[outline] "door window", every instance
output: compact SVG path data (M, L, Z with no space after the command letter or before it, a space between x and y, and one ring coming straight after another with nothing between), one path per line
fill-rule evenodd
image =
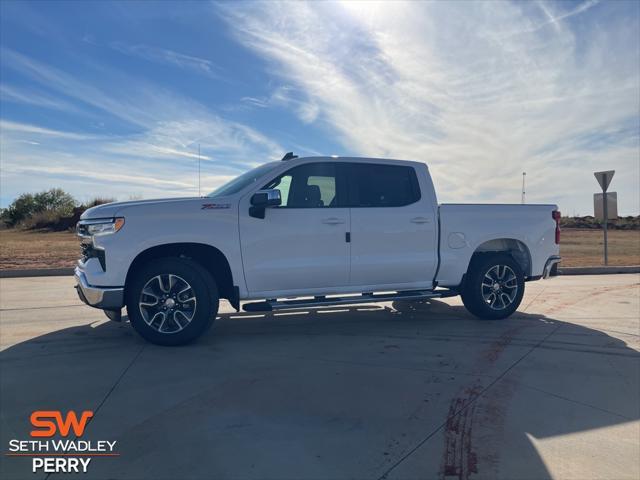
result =
M349 200L349 205L353 207L401 207L417 202L420 198L420 189L414 168L407 166L374 164L354 163L350 165Z
M301 165L291 169L267 184L262 188L269 189L280 189L282 201L280 208L326 208L339 206L338 179L339 163L314 163Z
M292 177L290 174L285 174L272 182L264 188L277 189L281 192L281 205L279 206L286 207L288 204L289 194L291 185Z

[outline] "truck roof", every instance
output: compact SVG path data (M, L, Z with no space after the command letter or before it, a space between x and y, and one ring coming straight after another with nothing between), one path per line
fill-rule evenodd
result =
M338 162L361 163L366 163L389 164L393 163L416 166L421 166L428 169L427 163L423 162L408 160L371 157L357 157L337 156L333 155L331 156L318 156L302 157L286 161L293 161L297 163L301 162L316 161L325 161L329 162L333 161Z

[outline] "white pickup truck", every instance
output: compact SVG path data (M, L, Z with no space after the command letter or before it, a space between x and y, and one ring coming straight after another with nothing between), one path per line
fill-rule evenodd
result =
M523 298L525 282L555 275L559 258L559 217L557 205L516 205L438 204L429 170L424 163L371 158L318 157L298 158L288 153L282 161L265 164L239 176L206 197L122 202L102 205L86 210L76 228L84 249L75 271L78 295L87 304L104 310L108 317L119 322L124 305L132 326L146 339L159 345L185 344L202 334L216 317L220 298L225 298L239 311L241 300L257 300L242 304L245 311L265 311L404 299L421 299L460 295L467 309L481 319L504 319L515 311Z

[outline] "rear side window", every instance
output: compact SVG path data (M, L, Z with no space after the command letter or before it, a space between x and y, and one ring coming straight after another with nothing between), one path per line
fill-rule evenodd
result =
M355 207L400 207L417 202L420 198L420 191L415 169L408 166L355 163L350 166L349 195L349 205Z

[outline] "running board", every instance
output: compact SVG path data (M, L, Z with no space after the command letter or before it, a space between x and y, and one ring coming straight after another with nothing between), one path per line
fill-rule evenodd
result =
M404 291L393 293L382 294L366 293L359 296L335 297L317 296L312 299L284 300L270 299L266 301L248 303L243 305L243 310L249 312L259 312L289 309L295 309L313 307L319 307L337 305L344 305L396 300L412 300L449 297L459 294L450 290L433 291L431 290L422 290L418 291Z

